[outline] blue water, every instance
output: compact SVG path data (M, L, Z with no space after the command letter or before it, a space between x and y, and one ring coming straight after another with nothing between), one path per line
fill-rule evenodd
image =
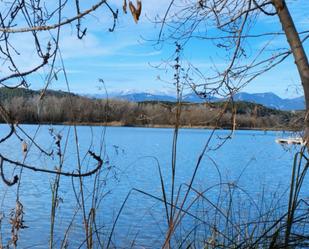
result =
M171 169L173 129L157 128L95 127L77 126L79 153L83 172L96 168L96 162L86 153L89 149L102 157L105 162L96 186L99 201L96 205L96 214L97 226L103 245L106 247L111 228L127 195L133 188L144 191L146 195L133 190L125 205L114 229L111 246L124 247L133 246L151 248L160 246L165 239L166 219L164 205L147 194L162 198L162 192L158 164L161 168L168 199L171 194ZM227 193L233 192L237 201L237 208L259 202L263 200L273 205L271 198L282 198L282 203L286 198L290 179L293 160L297 147L283 147L275 143L276 138L289 135L282 132L244 131L237 131L227 140L230 131L219 130L214 133L199 166L193 186L198 191L209 189L205 194L211 201L224 203ZM49 240L51 197L51 185L55 176L23 169L20 188L20 200L24 208L24 221L28 228L21 230L18 244L23 248L46 248ZM85 239L83 229L82 216L72 186L72 182L79 193L79 180L68 177L62 177L59 192L60 198L57 210L55 226L55 242L57 249L64 237L64 233L68 230L68 248L77 248ZM176 185L175 197L180 186L179 199L183 199L186 188L185 183L189 183L200 156L212 132L211 130L197 129L180 129L178 140L175 187ZM65 149L66 139L68 139L64 160L63 171L71 172L77 169L77 152L73 127L63 126L48 126L22 125L22 129L31 137L35 137L36 143L47 152L56 151L55 141L48 130L52 127L54 134L62 134L61 147ZM15 206L17 186L9 187L1 182L0 187L2 219L2 243L7 243L10 239L10 227L9 222L10 212ZM55 152L53 158L47 156L38 149L18 128L17 133L27 142L29 149L25 163L39 168L54 169L59 163ZM11 160L22 161L23 157L20 140L14 136L0 145L0 153ZM93 185L96 176L84 178L85 205L88 212L92 202ZM201 219L209 219L203 205L198 200L188 211ZM13 173L14 165L4 164L5 174L9 180L21 169L17 167ZM190 217L185 217L183 229L188 229L197 221ZM6 125L0 125L0 138L10 130ZM186 208L197 196L192 192L188 198ZM309 186L308 181L304 182L304 190ZM303 196L308 196L308 192L302 191ZM248 216L255 214L253 210Z

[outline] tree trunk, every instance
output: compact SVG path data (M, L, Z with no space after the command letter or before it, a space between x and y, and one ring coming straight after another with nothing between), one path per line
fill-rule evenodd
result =
M290 14L287 6L284 0L272 0L273 4L275 7L279 18L286 36L294 58L299 74L302 84L304 92L306 107L306 111L304 129L305 129L304 138L306 142L309 141L309 119L308 115L309 107L309 70L308 59L305 51L303 47L302 42L297 31L292 18Z

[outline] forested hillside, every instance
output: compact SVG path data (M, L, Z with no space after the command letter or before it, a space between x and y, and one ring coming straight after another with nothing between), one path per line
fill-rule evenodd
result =
M1 102L7 109L16 122L23 123L69 123L92 124L114 124L128 126L172 126L175 122L176 103L172 102L160 102L156 101L138 102L139 103L121 100L111 99L92 99L60 91L47 91L44 98L40 100L41 92L24 89L20 89L8 90L1 87L0 92ZM245 128L278 129L299 129L303 121L303 112L299 112L281 111L268 108L261 105L247 102L239 102L231 103L217 102L215 103L182 103L182 111L180 117L180 125L190 127L213 127L218 126L222 128ZM218 122L218 116L222 116L220 120Z

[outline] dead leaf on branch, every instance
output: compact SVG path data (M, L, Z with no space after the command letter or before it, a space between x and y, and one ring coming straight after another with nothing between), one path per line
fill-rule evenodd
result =
M28 149L27 143L24 141L22 143L22 151L24 155L27 153Z
M136 1L136 7L130 0L129 3L129 8L135 22L136 23L138 23L140 15L141 15L142 6L142 2L139 0ZM123 10L126 15L127 12L127 2L128 1L124 0L123 5Z
M127 13L127 1L125 0L123 2L123 11L126 15Z

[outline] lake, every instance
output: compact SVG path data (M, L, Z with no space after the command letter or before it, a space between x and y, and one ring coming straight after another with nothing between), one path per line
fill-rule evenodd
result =
M76 172L79 156L83 173L96 167L96 161L86 152L90 150L102 157L104 164L99 176L93 175L84 179L83 186L87 216L92 204L95 203L96 230L103 246L107 245L110 233L118 213L130 190L135 189L142 191L132 191L126 202L118 219L112 236L110 247L125 248L132 246L138 248L153 248L160 247L164 240L167 225L164 204L158 199L163 198L158 165L160 165L168 198L171 196L171 173L173 129L163 128L99 127L80 126L76 127L78 142L78 151L73 127L56 125L50 126L22 125L21 129L17 129L18 135L28 143L28 153L25 159L25 164L45 169L55 170L59 165L55 135L61 135L61 149L64 150L62 172ZM256 215L256 211L250 207L260 205L261 209L271 206L281 206L281 202L285 203L287 197L294 155L299 148L295 146L283 147L275 142L275 138L288 137L289 133L269 131L237 131L232 134L226 130L218 130L214 134L201 161L186 205L189 214L184 217L181 228L175 235L175 243L198 222L211 218L213 214L204 208L211 203L220 203L224 208L229 196L233 195L235 212L243 214L239 220ZM24 208L24 224L28 227L21 230L18 242L21 248L47 248L49 239L50 227L51 189L55 175L23 169L19 192L20 200ZM67 242L68 248L84 248L85 236L83 230L82 213L78 202L80 185L79 178L61 176L58 203L56 211L54 244L59 248L63 240ZM204 129L180 129L178 139L174 196L179 195L179 206L190 181L199 157L213 131ZM9 222L10 212L15 206L17 191L17 185L9 187L1 181L1 209L3 218L1 223L2 235L2 243L6 244L11 238L11 230ZM24 158L20 139L14 136L0 145L0 153L7 158L21 162ZM4 173L7 179L12 179L12 175L18 174L20 169L9 163L4 163ZM204 201L194 201L196 195L195 191L206 191ZM0 125L0 137L6 135L10 129L5 125ZM54 153L52 157L45 155L41 150ZM29 137L33 137L40 149L30 141ZM303 189L308 189L308 182L306 178ZM303 191L302 195L307 199L308 191ZM94 188L96 196L92 195Z

